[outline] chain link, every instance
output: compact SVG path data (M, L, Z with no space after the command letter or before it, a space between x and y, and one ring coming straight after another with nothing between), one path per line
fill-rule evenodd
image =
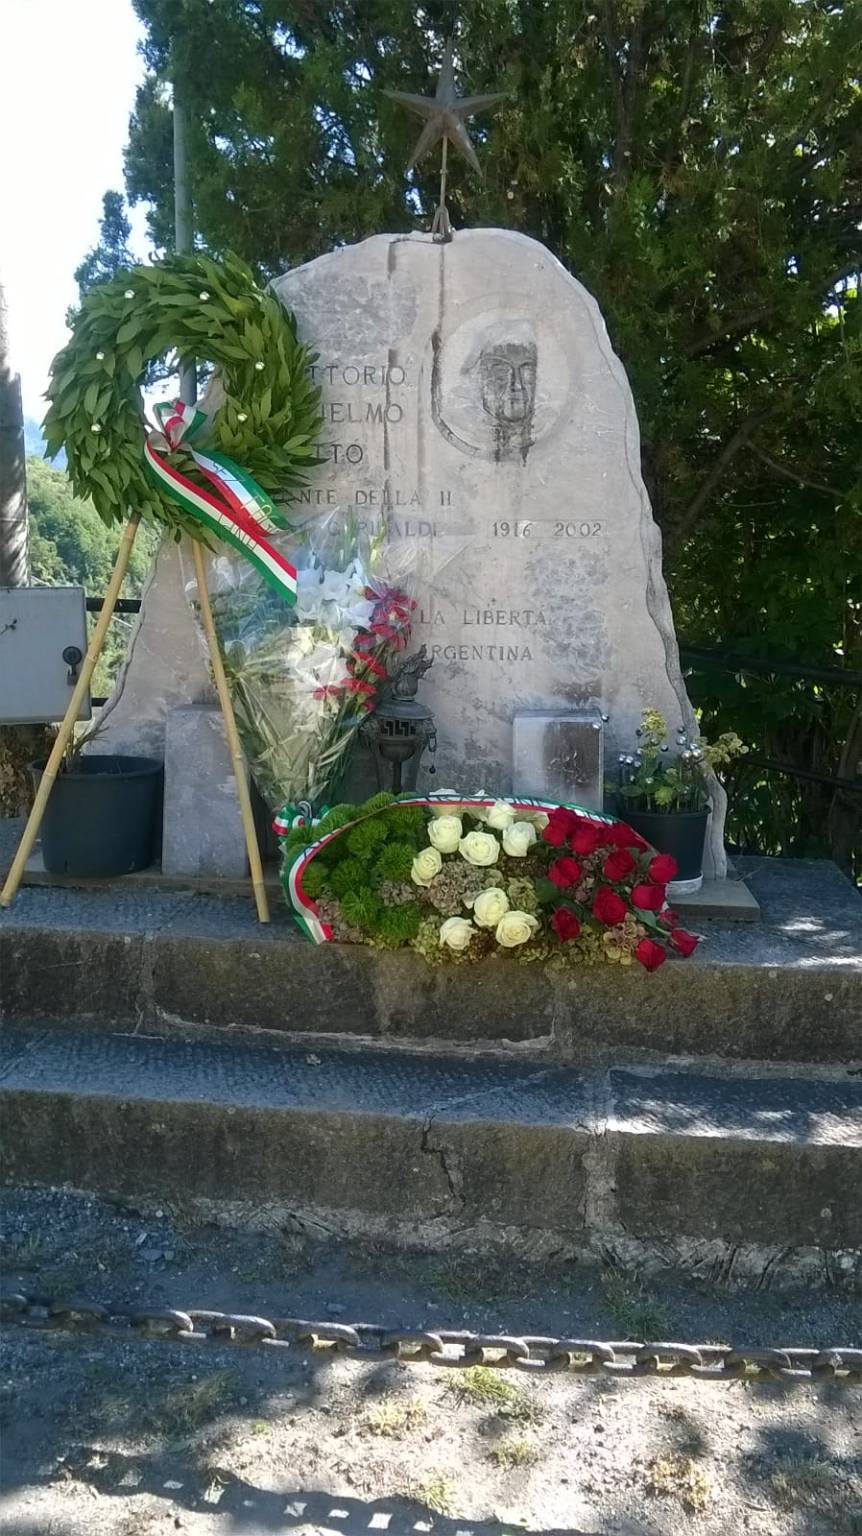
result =
M98 1335L126 1339L167 1339L183 1343L321 1352L371 1362L397 1360L406 1364L427 1363L440 1368L465 1369L476 1365L524 1372L662 1379L686 1377L706 1381L783 1382L793 1384L827 1382L859 1387L862 1383L862 1348L739 1348L717 1344L690 1345L672 1342L602 1341L567 1337L488 1335L466 1331L391 1329L379 1324L340 1324L196 1309L126 1307L75 1299L59 1300L17 1292L0 1292L0 1321L39 1331L59 1330L77 1335Z

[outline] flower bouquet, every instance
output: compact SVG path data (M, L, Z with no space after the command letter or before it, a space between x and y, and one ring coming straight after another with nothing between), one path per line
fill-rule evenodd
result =
M285 801L308 802L315 806L331 795L349 764L359 725L374 705L380 684L388 678L393 658L408 645L414 601L403 573L392 579L381 548L369 544L351 515L338 512L304 532L283 536L277 542L297 569L297 602L290 608L242 559L222 558L214 564L212 607L240 735L258 788L273 811Z
M575 808L532 800L495 800L482 794L467 799L444 793L422 798L378 794L363 806L337 805L314 826L287 816L281 821L284 888L301 928L315 943L337 940L389 948L412 947L430 963L471 961L494 955L558 965L605 962L655 971L669 955L690 956L699 939L681 928L666 901L666 884L677 873L674 859L657 854L628 824Z

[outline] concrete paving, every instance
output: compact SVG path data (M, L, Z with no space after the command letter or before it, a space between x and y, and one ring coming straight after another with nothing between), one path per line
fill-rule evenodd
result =
M65 1031L9 1029L0 1074L5 1178L22 1183L61 1185L134 1200L182 1198L235 1219L295 1224L346 1234L360 1232L427 1247L454 1240L482 1248L508 1244L528 1253L660 1250L666 1262L751 1264L782 1262L790 1271L815 1262L862 1274L862 1083L853 1077L723 1076L698 1070L616 1069L580 1072L561 1066L389 1050L300 1050L241 1039L197 1041Z

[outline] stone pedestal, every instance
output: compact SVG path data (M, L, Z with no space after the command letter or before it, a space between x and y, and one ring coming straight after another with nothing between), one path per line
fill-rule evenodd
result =
M513 793L562 802L575 803L587 809L601 811L603 807L603 731L599 711L554 712L535 710L516 713L513 719Z
M165 784L162 868L165 875L243 878L249 869L233 768L228 748L223 717L217 705L197 704L173 708L167 718L164 735L165 751Z

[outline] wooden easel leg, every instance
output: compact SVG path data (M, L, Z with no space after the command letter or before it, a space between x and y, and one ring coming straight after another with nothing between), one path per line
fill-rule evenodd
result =
M49 797L60 767L65 750L73 734L81 704L88 690L92 676L103 648L105 638L123 582L140 521L139 514L134 514L128 521L121 541L113 571L98 620L94 629L79 676L39 785L21 840L0 897L0 907L9 907L14 900L39 831Z
M196 540L191 540L198 594L198 599L215 682L223 715L236 784L258 918L261 923L270 923L270 913L246 773L246 767L216 632L209 596L202 545Z

